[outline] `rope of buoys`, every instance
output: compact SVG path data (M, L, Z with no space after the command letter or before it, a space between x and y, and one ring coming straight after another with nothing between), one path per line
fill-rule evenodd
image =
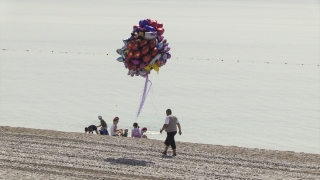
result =
M236 60L231 60L227 62L232 62L232 61L237 62L256 63L256 62L260 63L273 64L280 64L289 65L291 64L284 62L286 63L281 63L263 62L256 61L242 60L244 61ZM209 60L216 61L216 59L212 58L194 58L180 57L176 57L176 59L190 60L209 61ZM116 53L88 53L78 52L75 54L88 54L97 55L118 56L118 54ZM320 66L319 64L310 64L298 63L294 63L290 65L294 65L309 66ZM72 53L76 53L74 52L62 51L58 51L56 52L59 53L65 53L63 54ZM56 51L34 51L35 52L48 52L55 53ZM33 51L27 50L16 50L18 51L20 51L33 52ZM10 51L9 49L2 49L2 51ZM226 62L228 61L224 60L222 58L221 62ZM15 49L11 51L16 51Z

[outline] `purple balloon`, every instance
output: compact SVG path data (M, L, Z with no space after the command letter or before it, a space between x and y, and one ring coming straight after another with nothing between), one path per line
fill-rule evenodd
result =
M139 26L141 27L145 27L144 26L149 24L147 20L143 19L145 20L140 20L139 22Z
M167 59L170 59L171 58L171 54L169 52L165 53L167 54Z
M139 65L141 63L139 59L133 59L131 60L135 65Z
M167 46L163 47L163 49L159 52L163 52L164 53L169 51L170 49L170 47L168 46Z
M144 29L146 29L146 31L150 32L154 32L157 30L153 27L148 25L143 26Z
M160 43L162 41L164 37L163 36L159 36L158 34L157 38Z

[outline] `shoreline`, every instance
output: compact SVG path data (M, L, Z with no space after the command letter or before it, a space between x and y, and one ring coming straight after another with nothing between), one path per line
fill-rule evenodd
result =
M136 139L120 137L93 135L74 132L64 132L52 130L35 129L18 127L0 126L0 177L8 179L101 179L218 179L316 179L320 177L320 154L315 154L299 152L271 150L230 146L226 146L181 142L176 142L177 146L177 157L172 157L172 152L169 147L168 156L162 156L162 152L164 147L163 141L151 139Z

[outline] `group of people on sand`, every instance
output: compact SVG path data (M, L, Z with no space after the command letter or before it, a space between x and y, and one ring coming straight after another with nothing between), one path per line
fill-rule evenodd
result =
M166 116L165 122L160 130L160 133L162 133L164 129L167 133L167 136L165 142L164 140L165 148L162 154L167 156L167 152L170 145L173 151L173 155L171 156L176 156L176 145L174 137L177 133L177 132L181 135L182 133L180 124L177 117L172 115L172 113L171 109L167 109L166 112L167 118ZM97 134L105 135L118 136L128 137L128 129L118 129L117 126L119 120L118 116L113 119L113 124L110 129L110 135L107 129L107 123L103 120L101 116L97 116L100 121L100 125L99 126L91 125L90 126L85 128L85 133L93 133L94 130ZM143 133L147 132L147 128L145 127L141 129L139 128L138 123L135 122L133 125L133 128L131 132L131 137L134 138L147 138L147 136ZM100 133L98 133L98 127L100 127Z
M119 121L119 117L115 117L113 120L113 123L111 127L110 126L110 131L108 131L108 127L106 121L101 117L103 116L98 116L98 118L100 121L100 125L96 126L97 125L91 125L87 127L85 127L85 133L93 134L93 130L94 132L95 130L96 134L104 135L117 136L128 137L128 130L127 128L123 129L118 129L117 123L118 125ZM140 128L138 125L139 124L135 122L133 125L133 128L131 132L131 137L134 138L147 138L147 137L144 133L148 132L147 131L147 128L145 127L141 129ZM98 129L100 127L99 131L98 133Z

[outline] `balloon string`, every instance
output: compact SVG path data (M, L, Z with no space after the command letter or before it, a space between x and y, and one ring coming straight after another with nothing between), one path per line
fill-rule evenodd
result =
M147 75L144 87L142 96L141 100L137 114L137 118L139 116L145 101L148 94L152 85L152 83L148 78L148 77ZM148 88L148 86L149 82L150 84Z

